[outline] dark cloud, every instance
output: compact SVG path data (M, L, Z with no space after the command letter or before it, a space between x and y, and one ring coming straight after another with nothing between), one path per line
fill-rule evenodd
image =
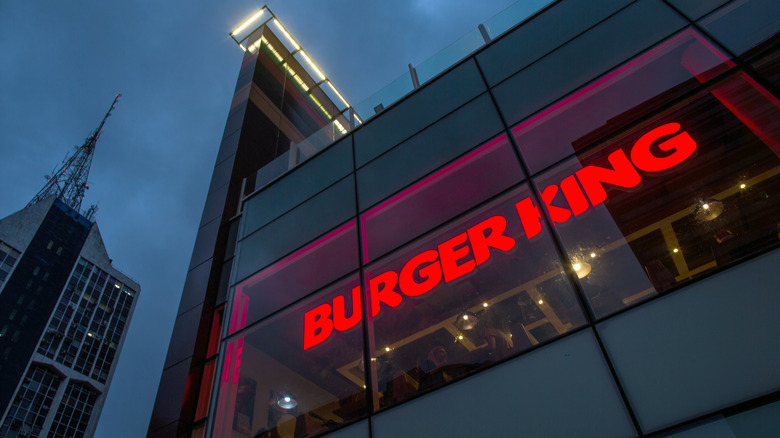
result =
M98 429L98 436L137 437L145 434L198 224L242 55L227 33L262 4L247 0L211 2L159 1L106 2L95 0L48 0L27 2L0 2L0 159L0 218L22 208L43 185L43 177L94 129L116 93L124 94L106 127L93 161L90 188L84 204L99 203L98 222L115 265L143 285L140 299ZM469 2L464 0L322 1L285 0L268 2L271 9L349 100L357 104L406 71L408 63L418 64L512 3L508 0Z

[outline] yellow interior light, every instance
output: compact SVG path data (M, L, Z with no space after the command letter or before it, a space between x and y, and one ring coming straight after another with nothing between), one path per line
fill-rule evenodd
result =
M342 135L347 133L347 131L344 127L338 120L334 120L334 123L337 129L340 131Z
M253 22L260 18L264 12L266 8L261 8L261 9L243 23L237 28L233 31L232 31L230 35L235 35L243 30Z
M351 107L350 106L344 98L336 89L330 81L328 80L327 82L330 87L333 91L342 101L347 108Z
M275 19L274 17L273 22L280 32L288 39L295 49L296 50L300 50L300 47L290 35L284 28L276 18Z
M248 49L241 44L239 44L239 46L245 53L247 50Z

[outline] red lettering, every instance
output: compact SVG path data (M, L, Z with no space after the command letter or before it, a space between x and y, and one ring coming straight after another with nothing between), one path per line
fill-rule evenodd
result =
M647 172L659 172L680 164L695 152L697 145L687 132L681 130L680 123L669 123L652 130L640 137L630 152L631 161L621 148L606 157L612 168L586 166L562 180L559 185L547 186L540 194L553 222L560 223L585 212L592 205L598 205L606 200L605 184L632 189L642 182L637 169ZM440 284L442 279L449 282L466 275L491 258L491 247L503 251L511 251L516 245L515 239L505 234L507 223L506 217L496 215L483 221L439 245L438 250L427 250L411 258L402 269L400 275L393 271L388 271L369 279L369 290L372 316L378 316L382 304L392 307L399 307L404 297L395 290L397 285L404 295L412 297L421 296ZM346 316L346 297L339 295L334 298L332 305L323 304L304 314L304 350L324 342L334 330L345 331L355 327L361 319L361 291L358 285L351 290L351 317ZM527 238L531 239L542 232L542 215L532 199L528 197L514 204ZM560 190L571 209L550 205ZM665 156L658 156L651 149L654 143L667 135L672 137L658 144L657 149L670 153ZM468 259L469 252L473 250L473 259Z
M619 149L608 156L608 161L613 167L613 169L591 166L587 166L576 172L577 177L582 185L592 204L595 206L603 202L606 198L606 193L603 187L604 183L626 188L636 187L641 181L641 177L631 163L623 150Z
M380 301L392 307L398 306L402 300L402 296L393 290L397 284L398 276L394 271L388 271L370 279L369 286L371 298L372 316L376 316L380 310Z
M352 314L348 319L346 316L345 301L345 297L340 295L334 298L333 303L333 324L336 330L345 331L355 326L361 319L361 311L360 307L361 303L360 294L360 287L357 286L352 289Z
M516 204L515 205L516 209L521 220L522 225L528 239L530 239L540 233L542 229L541 218L541 214L530 198L526 198Z
M552 185L545 188L541 193L542 199L554 223L562 223L569 219L572 213L568 209L551 205L551 203L558 192L559 188L557 185Z
M323 304L305 313L304 318L304 350L308 349L324 341L331 333L333 329L333 321L329 318L331 311L331 306L328 304Z
M457 261L461 260L469 254L469 248L467 244L457 249L455 247L466 243L468 238L467 233L463 233L446 241L438 246L441 261L441 265L444 276L445 282L449 282L469 273L474 270L476 265L473 259L464 263L459 265Z
M467 230L468 237L473 251L476 264L480 265L489 259L491 247L505 251L511 250L515 245L515 240L512 238L503 234L507 225L506 219L501 216L494 216L472 227ZM489 236L484 234L489 229Z
M653 154L650 149L653 142L663 137L677 133L681 128L680 123L668 123L652 130L641 137L636 143L630 153L631 160L636 167L647 172L656 172L666 170L679 164L693 154L697 145L687 132L683 131L670 139L658 144L658 148L663 151L673 151L671 154L664 157L660 157Z
M442 278L441 264L437 261L438 257L438 252L434 250L428 250L412 258L402 269L399 277L400 289L406 295L411 297L423 295L439 284ZM422 267L417 271L423 280L421 283L417 283L414 278L414 274L418 267L428 262L428 265Z
M573 174L563 180L560 185L562 191L574 215L576 216L586 211L590 207L585 196L575 178Z

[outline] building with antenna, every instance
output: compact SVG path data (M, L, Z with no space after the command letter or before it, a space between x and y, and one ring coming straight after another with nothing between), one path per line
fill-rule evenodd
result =
M25 208L0 220L0 376L0 437L81 437L93 434L112 379L140 288L135 281L113 267L94 217L96 206L81 209L96 144L118 98L117 94L109 110L95 131L48 177L44 187Z

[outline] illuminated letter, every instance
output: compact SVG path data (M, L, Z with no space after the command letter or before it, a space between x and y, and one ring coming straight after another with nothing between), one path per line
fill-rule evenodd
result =
M331 311L331 306L328 304L323 304L305 313L304 318L304 350L308 349L324 341L331 333L333 329L333 321L329 318Z
M444 276L445 282L449 282L458 278L472 271L476 265L474 260L470 260L460 265L456 262L469 254L469 247L466 245L456 250L456 246L466 243L468 237L467 233L463 233L439 245L438 247L441 260L441 265Z
M603 202L606 198L606 193L602 185L604 183L629 188L637 186L641 181L641 177L628 159L623 150L619 149L608 156L608 160L613 167L613 169L591 166L587 166L576 172L578 178L593 206L595 206Z
M576 216L582 213L588 209L589 205L579 185L576 180L573 174L563 180L560 184L561 189L574 215Z
M345 297L340 295L334 298L333 303L333 324L336 330L345 331L353 327L361 320L360 297L360 287L358 285L352 289L352 313L350 317L346 318Z
M515 206L527 237L529 239L540 233L542 229L541 218L541 214L530 198L526 198L516 204Z
M406 295L412 297L424 294L440 283L442 276L441 266L438 260L438 252L434 250L428 250L412 258L402 269L399 277L400 289ZM418 272L423 281L417 284L414 279L414 272L420 265L425 263L430 263L426 266L420 268Z
M507 225L506 219L502 216L494 216L468 229L467 231L470 243L474 253L474 257L477 265L481 264L488 260L490 254L488 249L491 247L505 251L511 250L515 244L515 240L508 236L503 235ZM489 235L485 236L485 230L489 230Z
M571 213L568 209L551 205L552 202L559 189L557 185L552 185L545 188L541 194L542 199L550 215L550 217L554 223L563 223L571 217Z
M388 271L370 279L369 286L371 298L372 316L376 316L380 310L380 301L392 307L398 306L402 300L402 296L393 290L397 284L398 276L394 271ZM379 286L381 284L381 291Z
M680 124L676 123L668 123L650 131L638 140L631 151L631 160L637 168L647 172L656 172L666 170L679 164L693 154L697 146L696 142L692 139L688 133L684 131L665 141L658 144L658 148L663 151L672 151L672 153L664 157L660 157L653 154L650 149L653 143L662 137L677 133L681 128Z

